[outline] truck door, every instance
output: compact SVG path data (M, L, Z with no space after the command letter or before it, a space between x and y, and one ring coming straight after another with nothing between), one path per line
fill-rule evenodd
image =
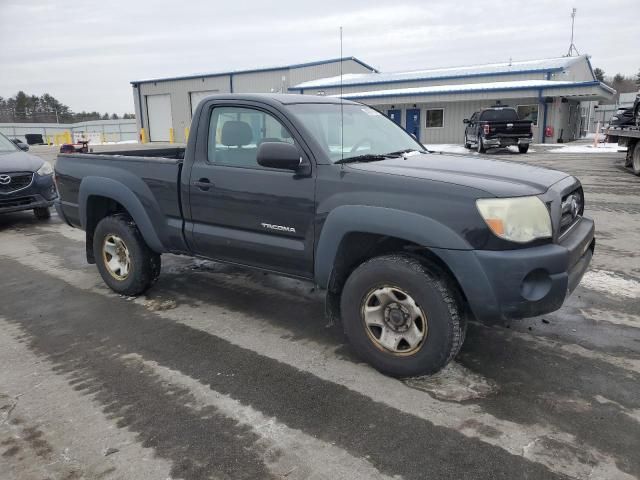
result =
M471 117L468 124L466 126L465 130L467 137L467 139L473 142L477 142L477 126L478 114L476 111Z
M206 128L199 127L195 159L189 177L189 209L186 215L186 236L192 250L196 253L210 258L258 267L309 278L313 276L313 254L315 206L315 170L309 175L298 175L293 171L261 167L256 160L257 149L262 142L287 142L296 145L305 161L310 162L299 142L290 133L277 112L265 107L224 104L202 111L200 122L206 122Z
M406 129L409 133L414 135L420 142L420 109L406 109Z

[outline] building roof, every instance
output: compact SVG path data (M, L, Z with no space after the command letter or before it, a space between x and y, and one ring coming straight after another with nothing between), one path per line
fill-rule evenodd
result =
M353 86L426 80L465 78L482 76L503 75L542 72L552 72L561 71L573 63L581 61L588 60L586 56L563 57L533 60L497 63L478 65L419 70L384 73L377 72L373 73L348 74L342 76L342 86ZM326 78L304 82L289 89L294 90L329 87L338 87L341 82L340 76Z
M513 81L448 85L403 88L347 93L343 94L341 98L348 99L361 99L391 97L449 94L476 93L484 92L518 90L545 90L555 88L561 88L565 89L587 87L596 87L601 88L610 94L615 93L615 90L598 81L577 82L569 81L535 80L522 80L518 81ZM341 95L331 95L338 98Z
M274 71L308 67L328 64L351 60L374 72L378 72L378 70L355 57L351 56L349 57L335 58L288 65L271 66L240 70L235 70L212 72L202 72L181 76L145 79L130 81L132 85L143 83L158 82L208 77L225 76L225 75L240 74Z

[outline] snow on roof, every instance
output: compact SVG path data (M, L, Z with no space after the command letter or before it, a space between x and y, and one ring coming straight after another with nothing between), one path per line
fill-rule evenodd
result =
M601 86L600 82L595 81L583 82L540 80L522 80L520 81L479 83L452 85L444 85L421 87L415 87L370 91L347 93L341 96L345 99L360 99L382 97L420 95L437 94L462 93L472 93L482 91L520 90L533 89L547 89L557 87L578 87ZM330 95L334 97L338 97L341 95Z
M559 71L578 61L584 61L587 56L564 57L534 60L498 63L479 65L429 69L399 72L347 74L343 76L342 81L343 86L354 85L363 85L375 83L391 83L418 80L429 80L445 78L452 78L507 74L542 71ZM290 88L299 89L340 86L340 76L326 78L304 82Z

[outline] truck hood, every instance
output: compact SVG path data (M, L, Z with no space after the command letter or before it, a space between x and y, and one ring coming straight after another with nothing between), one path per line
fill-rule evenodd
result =
M363 171L409 177L461 185L484 191L493 196L500 197L535 195L543 193L551 186L569 175L559 171L528 165L518 162L454 155L432 153L408 156L406 159L398 158L372 162L347 164L350 168Z
M21 171L26 172L28 171L33 172L37 171L43 164L44 160L36 156L20 151L14 152L0 152L0 173L17 172Z

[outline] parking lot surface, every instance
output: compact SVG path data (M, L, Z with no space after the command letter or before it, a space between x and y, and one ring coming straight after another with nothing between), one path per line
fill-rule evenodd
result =
M161 279L144 297L120 297L106 288L93 265L87 265L84 256L84 232L67 227L57 216L40 223L29 212L0 216L0 479L9 479L367 479L630 479L640 478L640 178L623 168L623 153L589 154L548 153L546 146L524 156L500 152L488 156L557 168L579 176L585 188L587 214L596 220L597 242L592 268L560 312L492 327L471 322L460 356L435 377L398 380L381 375L353 356L339 325L327 324L322 296L308 284L207 261L164 255ZM54 150L40 146L31 151L52 160Z

